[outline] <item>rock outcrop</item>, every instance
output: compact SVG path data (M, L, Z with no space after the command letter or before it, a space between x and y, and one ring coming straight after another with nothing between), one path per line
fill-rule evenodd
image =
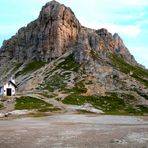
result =
M46 4L42 9L39 15L38 19L30 23L26 27L22 27L15 36L12 37L8 40L4 42L1 48L0 53L1 57L9 57L9 60L13 58L19 62L24 62L28 60L33 59L44 61L52 61L50 60L60 57L64 53L71 47L74 49L76 46L82 50L90 49L91 50L95 50L105 56L109 52L120 54L126 60L131 63L136 63L133 57L125 46L122 40L118 34L113 35L103 28L98 30L89 29L82 26L76 18L74 14L71 9L55 1L51 1Z
M132 64L136 64L137 66L137 63L133 55L131 55L129 51L124 44L123 41L117 33L116 32L113 36L115 43L115 53L121 55L122 55L123 58L127 61Z
M1 48L1 52L9 52L7 53L10 58L14 58L20 62L23 62L29 59L35 59L45 61L49 61L62 55L65 51L68 46L72 46L77 40L80 32L80 24L73 13L70 8L64 6L55 1L54 1L47 3L42 9L40 13L39 18L32 22L27 25L27 27L23 27L19 30L17 34L10 39L6 41L4 41L3 45Z

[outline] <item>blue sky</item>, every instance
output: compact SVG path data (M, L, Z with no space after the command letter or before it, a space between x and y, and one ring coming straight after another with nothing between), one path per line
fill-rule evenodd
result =
M92 28L97 29L102 28L107 28L109 32L113 33L117 32L122 38L125 44L131 52L135 57L138 62L144 65L148 68L148 0L80 0L56 0L68 6L72 9L82 25ZM16 33L19 28L24 26L38 17L40 9L44 4L51 0L0 0L0 47L2 44L3 40L7 39Z

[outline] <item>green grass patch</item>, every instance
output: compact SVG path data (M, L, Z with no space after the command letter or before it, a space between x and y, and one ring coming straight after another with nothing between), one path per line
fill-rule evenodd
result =
M73 72L78 72L79 69L81 65L79 63L75 62L75 60L73 54L70 54L70 55L62 60L65 60L57 64L56 67L47 73L45 79L44 77L44 82L42 83L38 89L44 90L48 90L49 92L53 92L55 90L59 90L64 91L66 92L70 90L67 88L65 87L67 87L67 83L70 78L72 72L75 71ZM54 76L53 74L54 72Z
M4 107L3 104L0 103L0 109L2 109Z
M83 81L78 81L80 82L76 82L74 87L68 91L73 92L78 94L79 93L86 93L87 91L87 87L86 89L85 85Z
M14 68L13 71L15 71L20 68L23 64L24 63L17 63Z
M75 61L74 56L75 55L71 54L69 56L65 58L63 62L59 63L59 66L58 64L57 68L61 68L65 70L68 70L77 72L79 70L80 66L80 64L76 62Z
M93 59L94 60L100 60L99 54L95 51L94 50L90 50L92 51L90 52Z
M130 114L134 114L138 115L139 114L141 115L147 113L147 111L148 107L141 107L141 109L138 107L133 106L132 104L135 99L134 96L126 94L122 94L118 95L115 93L110 93L110 96L108 93L108 96L84 96L80 95L72 94L66 97L62 102L66 104L79 105L83 105L84 103L88 103L92 104L95 108L103 110L106 114L124 114L122 115Z
M84 96L73 94L72 94L68 96L62 101L64 104L78 105L81 105L85 103L87 103L88 96Z
M121 59L123 58L116 56L118 55L112 55L111 58L113 62L114 66L115 66L121 70L119 71L121 71L127 74L130 74L131 71L133 74L131 76L135 78L137 80L142 83L147 87L148 87L148 70L142 68L137 66L132 65L124 61L124 59Z
M26 73L36 71L38 69L39 69L47 63L40 61L38 61L35 60L31 62L26 65L22 70L23 71L18 71L20 72L16 73L15 77L19 77L18 76L26 74Z
M17 63L15 67L17 69L22 66L23 63Z
M123 99L117 97L111 96L84 96L72 94L73 95L70 95L63 100L63 103L67 104L80 105L84 104L85 103L89 103L91 104L96 108L102 109L104 111L115 111L119 109L122 110L125 105L124 101L123 100Z
M53 107L51 104L47 103L42 100L39 100L39 99L27 96L23 96L25 97L21 97L16 99L15 109L21 110L26 109L30 110L31 109L35 109L48 111L49 108L49 111L51 107Z
M93 112L81 109L80 109L76 111L78 111L78 113L89 114L96 114Z
M57 89L64 90L67 84L64 82L65 78L60 74L56 74L50 77L45 80L44 89L48 90L48 91L52 92Z
M141 112L146 113L148 114L148 106L146 105L138 105L136 106Z
M58 71L54 73L54 75L51 74L53 73L48 73L48 75L44 78L44 82L41 84L39 84L41 85L37 88L41 90L46 90L50 92L54 92L52 91L57 90L65 91L67 90L66 86L67 88L67 82L70 78L71 72L69 72L61 70L60 72Z

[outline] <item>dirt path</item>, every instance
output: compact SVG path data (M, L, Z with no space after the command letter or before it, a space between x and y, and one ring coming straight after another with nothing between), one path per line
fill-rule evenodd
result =
M141 117L119 116L115 116L93 115L86 115L66 114L61 115L56 115L47 117L39 118L26 118L11 120L6 120L0 121L0 148L66 148L64 147L71 148L130 148L148 148L148 117Z

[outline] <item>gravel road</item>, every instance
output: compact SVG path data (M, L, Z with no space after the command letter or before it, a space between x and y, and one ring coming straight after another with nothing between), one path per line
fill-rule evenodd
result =
M148 116L143 117L127 116L120 116L98 115L92 115L70 114L64 114L60 115L55 115L46 117L38 118L28 118L5 120L0 120L0 148L148 148Z

